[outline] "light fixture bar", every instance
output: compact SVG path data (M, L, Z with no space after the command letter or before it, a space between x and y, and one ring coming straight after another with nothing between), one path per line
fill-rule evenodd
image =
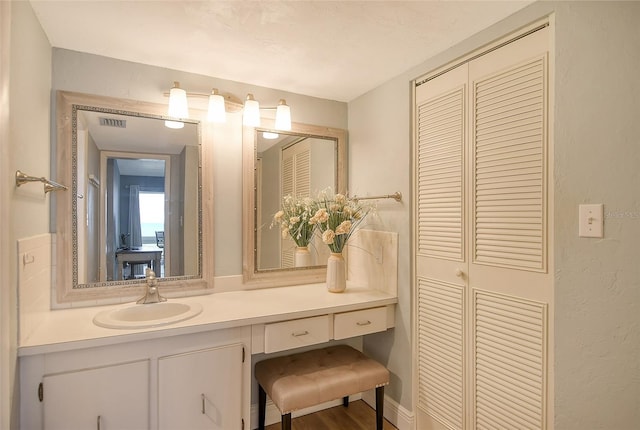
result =
M164 95L169 97L169 105L168 116L175 118L189 118L187 97L206 98L208 102L207 120L211 122L220 123L226 122L226 113L243 111L243 125L255 127L260 126L260 110L276 110L275 129L286 131L291 131L291 115L290 108L284 99L280 99L277 107L260 107L259 103L250 92L243 103L232 94L222 94L215 88L209 93L187 92L181 88L179 82L175 81L169 93L165 92ZM183 128L183 123L179 121L166 120L165 125L171 128Z

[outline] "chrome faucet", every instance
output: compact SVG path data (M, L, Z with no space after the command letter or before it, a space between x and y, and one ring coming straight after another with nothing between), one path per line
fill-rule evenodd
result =
M145 295L135 303L142 304L149 304L163 302L167 300L167 299L161 296L158 289L157 285L158 281L156 278L155 272L148 267L145 272L146 286L147 286Z

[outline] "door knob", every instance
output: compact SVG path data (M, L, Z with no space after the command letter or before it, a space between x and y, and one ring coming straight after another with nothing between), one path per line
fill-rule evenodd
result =
M458 267L455 271L455 275L460 278L464 277L464 272L459 268Z

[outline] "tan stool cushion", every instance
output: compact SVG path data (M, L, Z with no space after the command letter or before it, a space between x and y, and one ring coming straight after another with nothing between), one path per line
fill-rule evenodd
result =
M256 363L255 368L255 377L283 415L290 412L382 386L389 384L389 371L382 365L351 347L344 345L339 345L291 355L269 359Z

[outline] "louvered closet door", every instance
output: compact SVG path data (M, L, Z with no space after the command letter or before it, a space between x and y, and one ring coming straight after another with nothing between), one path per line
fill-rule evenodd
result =
M310 157L311 150L308 138L302 141L283 149L282 154L281 191L281 196L291 195L297 197L309 197L311 184ZM282 238L281 247L281 268L290 268L294 267L294 257L296 244L289 236Z
M415 226L417 369L417 429L542 429L548 427L547 402L549 305L552 301L552 279L549 273L549 252L548 134L547 29L542 29L416 87L415 203Z
M471 107L471 122L470 235L469 280L471 297L470 316L472 399L472 428L483 429L508 428L537 429L547 428L547 360L548 304L553 301L552 278L549 272L549 209L550 203L548 187L549 166L548 125L548 29L543 29L469 63Z
M468 67L464 65L452 71L416 88L415 202L416 276L418 372L417 409L418 429L463 429L465 419L465 334L464 313L466 297L466 277L460 276L467 271L466 245L468 236L465 218L465 203L466 197L465 174L467 139L466 125L468 89Z

